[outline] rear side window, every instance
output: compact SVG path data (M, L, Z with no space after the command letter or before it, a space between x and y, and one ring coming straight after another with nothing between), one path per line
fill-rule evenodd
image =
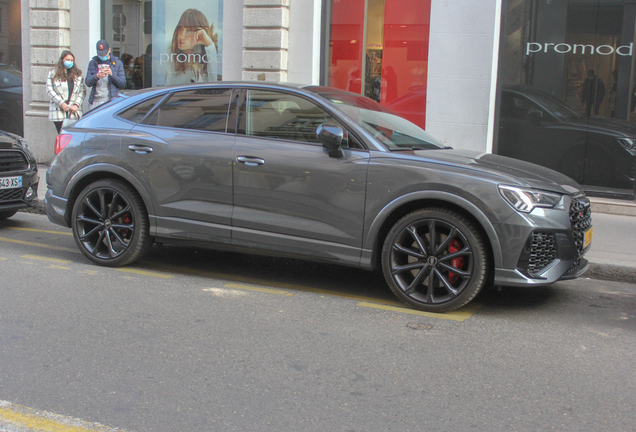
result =
M184 129L217 132L226 132L232 89L200 89L177 92L172 95L168 101L161 106L151 123L159 126Z
M123 118L134 123L138 123L154 108L156 104L160 102L165 95L166 94L161 95L156 97L142 102L139 104L119 114L119 117Z

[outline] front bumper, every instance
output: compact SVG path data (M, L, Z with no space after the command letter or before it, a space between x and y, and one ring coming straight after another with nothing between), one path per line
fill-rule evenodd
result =
M590 265L583 257L592 245L586 241L586 233L591 234L592 225L590 204L587 198L580 196L575 198L565 197L561 208L540 210L533 214L517 214L498 227L502 241L502 245L506 245L503 267L495 269L494 281L495 285L519 286L548 285L560 280L574 279L584 274Z
M39 177L37 170L26 173L17 173L14 175L21 175L23 179L22 188L8 189L0 189L0 211L8 211L19 210L24 208L35 207L38 202L38 196L37 196Z

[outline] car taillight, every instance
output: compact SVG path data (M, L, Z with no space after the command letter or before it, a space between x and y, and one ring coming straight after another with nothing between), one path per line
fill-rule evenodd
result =
M70 141L72 137L72 135L68 134L61 134L56 137L55 146L54 151L56 155L60 153L68 144Z

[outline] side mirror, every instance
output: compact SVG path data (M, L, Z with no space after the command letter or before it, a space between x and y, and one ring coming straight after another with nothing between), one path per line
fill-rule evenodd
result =
M316 135L318 140L329 152L329 156L333 158L339 158L343 156L341 148L344 137L344 130L335 124L327 123L322 123L316 130Z
M537 110L530 110L526 116L530 123L536 126L540 125L543 118L543 114L541 111Z

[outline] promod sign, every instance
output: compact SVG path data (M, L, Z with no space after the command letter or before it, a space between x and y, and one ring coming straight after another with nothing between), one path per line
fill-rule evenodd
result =
M633 43L615 48L609 45L602 45L596 46L589 44L546 43L530 42L526 44L526 55L533 53L542 53L555 52L561 54L565 54L569 53L576 54L588 54L611 55L615 53L621 56L632 56L633 50Z

